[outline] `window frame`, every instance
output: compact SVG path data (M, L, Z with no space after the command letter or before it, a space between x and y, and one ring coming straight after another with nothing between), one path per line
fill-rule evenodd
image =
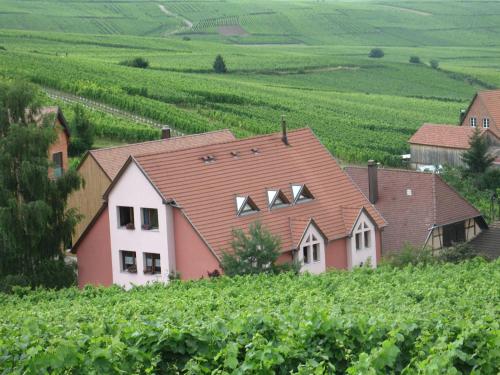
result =
M315 199L314 196L309 189L305 184L292 184L291 186L293 202L295 204L309 202ZM298 189L296 194L295 192L295 188L299 186L299 191Z
M371 233L374 229L370 227L365 220L363 220L357 224L356 228L354 232L355 250L357 251L368 250L372 248L372 241L371 239L372 233Z
M161 254L157 253L154 253L146 252L144 253L143 254L143 269L144 267L143 273L145 274L156 275L161 274ZM147 265L148 259L151 259L152 263L152 267ZM156 265L156 259L160 264L158 268Z
M136 251L126 250L120 250L120 264L121 272L126 273L137 274L137 255ZM132 256L133 258L133 262L132 264L128 266L125 262L125 260L127 256Z
M159 218L158 209L156 208L142 207L140 208L141 216L141 229L147 231L158 231L159 229ZM151 212L155 212L156 214L156 226L154 226L151 222ZM149 223L147 224L145 218L146 220L146 212L147 214Z
M473 116L474 117L470 117L470 126L474 128L478 127L477 126L477 117Z
M117 219L118 228L121 229L134 230L135 228L135 219L134 214L135 216L134 207L132 206L124 206L118 205L117 208ZM122 225L122 209L129 209L129 222L127 223L123 223Z
M63 152L56 152L52 154L53 171L54 177L58 178L63 176L64 172L64 163ZM60 159L61 160L56 160L56 159Z
M484 117L483 120L483 124L482 124L484 129L486 129L490 128L490 119L488 117Z
M253 214L259 212L260 210L253 200L252 200L250 196L236 196L235 202L236 201L237 216L244 216ZM242 203L241 204L239 208L238 206L238 201L239 199L243 199ZM247 205L250 209L246 209Z
M321 239L316 238L313 234L309 234L301 247L302 255L302 263L305 265L309 265L321 262ZM316 250L316 258L315 255L315 248Z

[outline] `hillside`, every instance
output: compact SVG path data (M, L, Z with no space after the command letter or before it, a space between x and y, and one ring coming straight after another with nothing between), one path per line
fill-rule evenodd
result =
M18 292L19 296L0 295L0 373L29 373L33 369L55 373L186 373L190 374L219 373L299 374L348 373L410 373L471 373L494 374L500 365L500 355L498 351L500 263L475 260L457 265L438 265L397 270L389 268L375 270L361 269L351 272L334 271L320 276L292 275L226 278L140 287L127 292L118 288L51 291Z
M273 1L269 2L229 1L182 2L120 1L105 2L86 0L70 3L53 0L19 2L8 0L0 5L0 73L4 77L25 77L41 85L101 101L173 126L186 133L228 128L240 136L277 131L280 114L286 114L291 127L311 126L327 147L338 157L346 161L363 162L371 158L395 165L399 163L399 155L408 151L407 140L423 121L457 123L459 110L465 107L476 90L500 86L499 70L500 40L496 36L500 19L500 3L486 1L454 2L348 1ZM151 69L141 70L118 65L122 61L139 56L149 59ZM217 53L223 55L229 70L225 76L212 73L212 63ZM382 47L386 55L381 59L367 58L371 47ZM409 64L410 55L419 56L423 64ZM439 61L440 69L433 69L428 65L431 58Z

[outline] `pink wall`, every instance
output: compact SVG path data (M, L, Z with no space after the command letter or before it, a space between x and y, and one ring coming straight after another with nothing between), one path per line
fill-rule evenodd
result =
M78 271L78 282L80 289L88 284L110 286L113 282L112 272L111 253L110 236L108 207L101 214L88 233L83 237L81 242L77 249Z
M344 269L348 269L347 252L347 241L346 237L341 239L335 240L328 243L325 249L326 267L327 269L331 268Z
M208 276L207 272L217 269L221 272L220 266L219 262L200 237L189 222L180 209L174 209L173 213L174 219L175 256L176 264L176 270L180 273L181 279L186 280L193 279L197 279Z

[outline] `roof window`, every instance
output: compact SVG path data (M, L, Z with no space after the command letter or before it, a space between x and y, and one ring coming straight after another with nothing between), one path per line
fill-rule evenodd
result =
M294 203L297 203L307 201L314 199L314 197L307 187L306 185L301 185L295 184L293 185L292 186L292 190Z
M282 191L278 189L279 190L269 190L267 191L268 199L268 204L270 209L274 207L281 207L290 204L290 201Z
M239 216L248 214L256 212L260 211L259 210L257 206L249 196L238 196L236 197L236 201L237 215Z
M201 160L206 163L208 163L212 162L216 160L215 157L216 156L211 155L208 155L201 157Z

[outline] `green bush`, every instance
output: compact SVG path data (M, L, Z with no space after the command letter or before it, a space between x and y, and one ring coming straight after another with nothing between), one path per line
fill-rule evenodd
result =
M476 250L467 243L461 243L463 244L458 244L452 247L446 248L441 250L436 254L436 258L440 261L452 263L457 263L480 256L477 250Z
M12 293L14 288L17 287L28 287L31 285L30 281L26 276L22 275L8 275L0 279L0 292L3 293L8 293L8 294Z
M42 287L50 289L59 289L77 285L76 264L74 263L66 263L63 257L59 259L48 259L40 264L33 275L29 277L30 285L35 288L38 287Z
M434 69L438 69L439 67L439 63L438 61L433 59L434 60L430 60L430 66Z
M384 57L385 53L384 52L381 48L374 48L370 51L369 56L371 58L380 58Z
M420 58L417 56L411 56L409 60L410 63L415 64L420 64L421 62Z
M145 59L141 57L138 57L131 60L125 60L119 63L121 65L138 68L145 69L149 67L149 62Z
M387 255L384 259L384 264L387 264L393 267L404 267L408 265L424 265L433 263L436 261L433 257L432 252L428 249L420 247L415 247L409 244L410 243L405 243L404 247L400 251Z
M213 68L215 72L220 74L225 73L227 72L227 68L223 58L220 54L218 55L217 55L213 64Z

